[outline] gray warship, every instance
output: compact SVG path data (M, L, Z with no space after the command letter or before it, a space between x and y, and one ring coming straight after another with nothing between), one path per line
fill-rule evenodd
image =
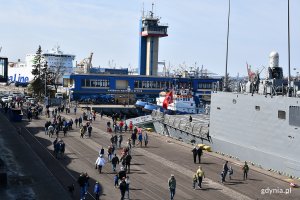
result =
M299 160L300 149L300 82L296 80L292 81L284 80L282 69L279 65L279 54L276 52L271 52L269 59L270 63L267 72L267 77L262 80L259 77L259 73L251 73L248 82L244 84L239 83L236 92L225 92L216 90L212 93L210 109L206 114L202 114L192 115L192 123L189 120L190 115L168 115L155 111L152 114L151 119L156 132L171 137L176 138L185 142L197 144L201 143L210 145L213 151L220 152L243 161L248 161L269 170L293 177L300 177L300 158Z

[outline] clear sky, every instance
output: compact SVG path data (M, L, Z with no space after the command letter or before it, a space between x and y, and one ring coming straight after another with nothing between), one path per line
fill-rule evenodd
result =
M164 60L176 69L180 66L194 66L196 61L198 67L204 66L208 70L224 76L225 66L228 0L163 0L159 1L139 0L0 0L0 16L1 20L0 41L2 48L0 55L8 57L10 61L15 61L19 58L24 61L26 54L35 52L40 44L43 50L50 49L59 43L63 52L75 54L77 62L89 56L90 52L94 52L93 66L107 67L110 60L118 67L138 67L139 35L139 21L143 4L146 11L151 9L151 2L155 3L154 14L161 17L161 22L169 24L168 37L160 39L159 54L159 61ZM280 64L284 69L284 74L287 75L288 62L287 49L287 0L231 0L231 17L228 70L231 76L242 75L246 75L246 61L253 66L253 69L260 69L268 64L268 54L274 50L280 53ZM296 61L300 56L300 0L290 0L291 40L291 69L293 74L300 70L300 64Z

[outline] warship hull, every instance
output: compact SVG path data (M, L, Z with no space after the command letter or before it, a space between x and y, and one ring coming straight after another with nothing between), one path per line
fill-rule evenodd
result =
M253 95L249 94L218 92L212 93L210 116L204 119L203 115L193 115L193 123L190 123L190 129L187 121L184 126L177 125L188 120L178 116L171 121L169 116L165 116L166 119L159 121L153 122L156 131L162 134L177 138L185 142L192 143L204 143L210 145L213 151L223 153L237 158L242 161L249 161L265 169L277 171L283 174L291 176L300 177L300 162L299 158L300 150L300 98L280 96L268 96L256 94ZM195 124L199 124L199 119L202 125L195 129ZM209 128L209 133L210 141L207 137L208 132L207 128Z

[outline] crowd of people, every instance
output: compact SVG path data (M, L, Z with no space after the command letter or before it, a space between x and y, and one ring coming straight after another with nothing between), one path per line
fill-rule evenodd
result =
M149 138L147 132L143 132L141 128L135 127L131 121L129 124L120 119L117 114L112 116L112 121L107 121L107 132L111 134L110 140L110 144L107 148L101 147L95 163L95 168L99 174L103 174L104 165L111 164L111 170L107 173L113 173L112 177L114 186L120 190L121 200L125 199L125 195L129 200L130 182L129 177L132 158L131 150L135 147L146 148L148 144ZM91 111L82 112L82 115L76 116L77 111L77 107L74 108L75 119L68 119L61 114L65 113L67 116L70 112L70 108L62 105L51 110L46 106L45 116L52 119L48 119L45 123L45 134L52 138L55 133L55 139L53 142L53 152L56 159L63 158L65 150L65 144L60 135L60 132L63 132L63 137L67 136L68 131L73 130L73 123L75 123L75 127L79 129L81 139L82 137L91 138L92 130L93 130L92 123L96 120L97 116L95 112ZM81 173L77 180L77 182L80 188L80 199L85 199L88 189L90 185L89 180L89 175L86 173ZM203 180L205 177L205 173L203 167L199 166L192 178L192 188L196 190L196 186L201 189ZM228 166L228 160L223 164L222 172L220 173L221 183L226 182L226 176L228 175L230 181L233 174L233 170L231 166ZM26 111L28 119L31 120L34 116L38 117L42 113L42 109L38 106L28 106ZM194 146L192 150L193 158L193 163L201 163L201 158L203 154L203 149L199 146ZM175 177L172 173L171 176L168 180L168 186L170 194L170 199L173 200L175 196L176 188L176 181ZM97 181L94 186L93 191L95 199L99 200L101 192L101 187L99 182ZM243 178L245 181L248 177L249 166L246 161L242 168L243 172ZM70 192L74 192L74 183L68 187ZM130 134L124 145L124 133ZM101 120L103 116L103 113L101 113ZM191 116L189 121L192 121ZM108 170L106 167L104 171Z

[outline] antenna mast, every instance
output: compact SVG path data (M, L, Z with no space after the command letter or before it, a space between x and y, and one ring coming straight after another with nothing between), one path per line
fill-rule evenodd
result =
M144 3L143 1L142 8L142 17L144 17Z

